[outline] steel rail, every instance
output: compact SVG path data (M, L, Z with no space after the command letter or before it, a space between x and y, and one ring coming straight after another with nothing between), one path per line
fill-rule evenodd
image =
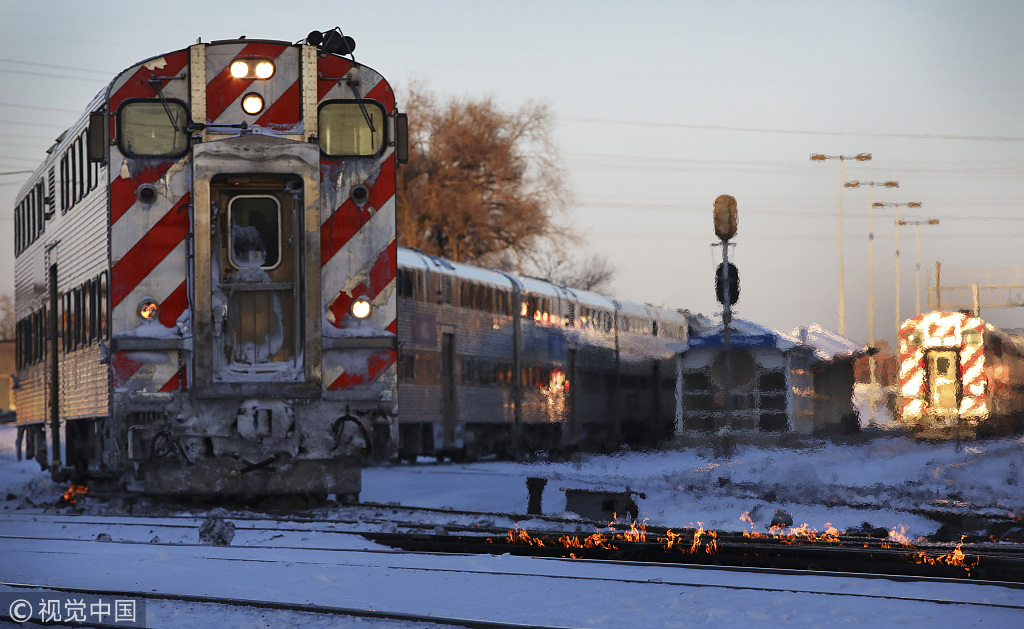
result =
M367 619L388 620L462 627L469 629L571 629L557 626L503 622L388 611L309 604L298 604L259 600L201 595L189 595L123 590L70 587L47 585L0 582L0 586L21 589L41 590L53 592L122 597L148 600L156 600L256 608L263 609ZM124 624L101 624L88 621L89 626L124 627ZM10 619L10 615L0 609L0 619Z

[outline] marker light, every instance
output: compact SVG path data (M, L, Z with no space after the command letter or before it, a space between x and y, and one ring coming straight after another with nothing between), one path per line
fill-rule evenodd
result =
M261 79L267 79L274 75L275 67L273 63L269 61L261 61L256 64L255 73L256 78Z
M138 312L140 317L144 320L149 321L157 318L159 311L159 306L154 300L147 298L139 302Z
M238 78L245 78L249 73L249 65L245 61L237 60L230 65L230 72L233 77Z
M261 112L264 106L264 101L260 95L253 93L249 93L243 97L242 103L242 107L245 112L250 115L255 115Z
M365 319L371 314L372 308L372 304L370 300L365 297L359 297L352 303L351 310L352 315L358 319Z

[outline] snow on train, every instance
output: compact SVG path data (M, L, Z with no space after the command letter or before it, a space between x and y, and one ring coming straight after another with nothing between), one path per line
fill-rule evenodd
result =
M508 456L530 451L613 450L623 444L637 446L652 445L671 436L674 418L675 352L686 342L690 329L708 322L688 312L626 302L536 279L451 262L402 247L398 252L398 333L401 340L398 377L401 408L399 415L400 456L409 460L421 455L471 458L488 455Z
M934 311L906 320L900 328L900 364L899 383L901 400L899 420L905 430L923 437L972 437L1020 432L1024 427L1024 339L997 328L970 313Z
M350 57L354 42L336 29L296 43L243 39L200 43L146 60L124 70L94 98L85 114L61 136L21 192L16 212L17 408L28 451L60 477L107 477L135 491L191 494L360 493L363 454L368 444L394 444L397 431L397 337L395 207L396 163L406 156L407 123L384 76Z

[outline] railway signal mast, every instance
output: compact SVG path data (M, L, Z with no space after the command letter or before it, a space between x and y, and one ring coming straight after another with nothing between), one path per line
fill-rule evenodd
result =
M721 241L722 253L722 263L717 267L715 284L717 300L723 304L723 341L724 363L723 386L724 390L723 407L726 422L722 448L724 454L728 457L731 450L731 441L727 435L732 423L731 410L731 386L730 327L732 319L731 306L738 301L739 291L738 269L728 259L729 240L735 236L738 224L737 204L735 198L729 195L721 195L715 199L713 216L715 233Z

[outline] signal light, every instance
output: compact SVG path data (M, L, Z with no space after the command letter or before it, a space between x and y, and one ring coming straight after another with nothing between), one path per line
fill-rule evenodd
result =
M728 301L729 305L733 305L738 301L739 291L739 280L737 267L733 264L729 262L728 267L728 276L729 288ZM719 264L716 269L715 278L715 286L716 298L720 303L725 304L725 288L723 284L723 264Z

